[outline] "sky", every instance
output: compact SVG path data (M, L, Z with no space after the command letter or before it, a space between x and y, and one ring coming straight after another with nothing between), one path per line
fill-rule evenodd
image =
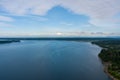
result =
M47 37L68 36L87 37L96 37L116 36L120 36L120 0L0 0L0 37Z

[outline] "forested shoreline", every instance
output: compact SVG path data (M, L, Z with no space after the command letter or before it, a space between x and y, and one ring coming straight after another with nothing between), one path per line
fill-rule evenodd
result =
M106 68L105 67L106 70L104 71L108 71L106 73L111 77L113 77L113 80L120 80L120 40L104 40L100 41L95 41L91 43L98 45L103 48L100 53L99 56L103 62Z

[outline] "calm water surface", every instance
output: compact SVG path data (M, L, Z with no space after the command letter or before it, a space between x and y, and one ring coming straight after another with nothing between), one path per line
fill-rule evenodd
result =
M87 42L83 42L67 41L23 41L19 43L1 44L0 45L0 80L110 80L103 70L103 67L97 55L100 52L101 48L97 46Z

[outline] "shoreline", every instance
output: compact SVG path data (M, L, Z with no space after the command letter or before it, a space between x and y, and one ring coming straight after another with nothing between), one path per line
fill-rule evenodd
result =
M98 55L99 59L100 59L103 66L103 71L104 69L105 74L107 74L110 79L113 80L118 80L118 79L114 77L114 76L109 73L108 68L108 67L112 64L108 62L104 62L99 56L100 53L101 55L101 51L105 48L103 47L102 47L97 44L96 45L102 48L99 54ZM92 43L92 42L91 41L91 43Z
M99 60L100 59L103 66L103 70L106 75L112 80L120 80L114 77L114 76L109 73L108 68L111 64L110 62L104 62L100 56L99 55L100 53L101 55L101 51L106 48L103 48L105 47L98 45L100 44L95 44L96 45L100 47L101 49L101 50L99 54L98 53ZM91 44L93 44L95 43L91 42Z
M117 79L108 72L108 66L112 64L105 62L102 61L104 71L108 76L109 78L110 76L111 80L119 80ZM100 59L101 59L101 58L100 57Z

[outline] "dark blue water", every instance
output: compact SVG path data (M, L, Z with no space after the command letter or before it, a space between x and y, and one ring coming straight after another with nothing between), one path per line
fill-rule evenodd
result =
M87 42L83 42L67 41L23 41L19 43L1 44L0 47L0 80L110 80L103 70L103 67L98 57L98 53L100 52L101 48L97 46Z

